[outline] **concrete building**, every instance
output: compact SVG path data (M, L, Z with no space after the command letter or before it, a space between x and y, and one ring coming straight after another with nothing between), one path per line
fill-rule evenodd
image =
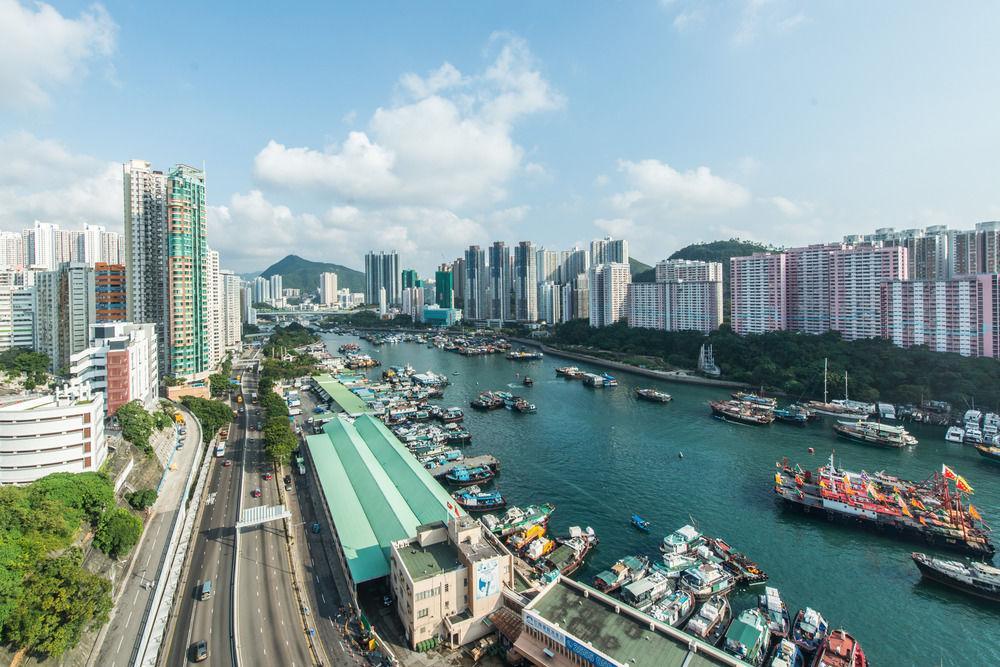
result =
M319 298L320 304L326 306L332 306L338 304L338 278L336 273L330 272L320 273Z
M464 288L463 311L469 319L478 320L489 318L490 310L487 294L488 278L485 251L478 246L472 245L464 254Z
M908 275L907 249L902 246L879 247L873 246L860 246L834 251L831 258L830 283L830 297L831 329L840 332L845 341L882 336L881 302L882 296L882 282L892 280L902 280Z
M401 271L401 284L403 289L412 288L420 286L420 281L418 273L415 269L405 269Z
M20 270L26 267L24 235L21 233L5 231L0 231L0 270Z
M465 287L466 267L464 255L455 259L452 264L453 283L454 291L454 307L465 308Z
M70 261L68 252L61 252L57 244L57 236L60 228L57 224L40 222L36 220L32 229L26 230L24 234L25 244L25 253L28 265L41 270L52 271L58 267L60 258L67 257L62 261Z
M95 283L95 319L97 323L126 321L127 315L127 295L126 280L127 270L123 264L111 264L97 261L94 265Z
M669 287L666 282L655 282L651 283L633 283L629 284L627 315L629 327L662 330L673 330L672 321L670 316Z
M0 352L20 347L30 349L34 346L34 288L25 285L25 271L0 271Z
M536 251L534 244L528 241L522 241L514 248L514 284L515 318L522 322L534 322L538 320L537 292Z
M48 355L51 362L51 370L55 373L69 365L70 356L89 347L90 327L96 321L95 277L93 268L81 263L63 264L58 270L38 273L35 278L36 314L34 349Z
M211 360L209 299L211 290L208 273L207 223L205 205L205 175L203 171L186 165L178 165L167 175L167 227L166 246L168 250L167 265L167 362L164 366L165 374L183 378L197 378L207 375L212 369Z
M628 265L630 257L628 244L628 240L614 240L611 236L601 239L592 241L590 245L590 261L592 265L615 263Z
M601 327L610 325L627 318L628 290L631 283L631 275L628 263L605 263L592 266L588 277L589 291L589 321L591 327Z
M402 280L398 252L370 251L365 256L365 270L366 282L365 297L366 303L374 304L379 303L380 288L385 290L387 305L397 305L401 303Z
M396 610L411 648L418 650L442 642L455 649L495 631L488 617L503 606L503 588L513 589L513 558L503 545L476 520L457 511L447 522L439 521L418 526L414 537L393 542L391 549L391 584L396 603Z
M435 303L442 308L455 308L454 275L452 271L443 269L436 272L434 284L435 288Z
M424 306L421 319L424 323L440 327L447 327L453 325L462 320L462 310L451 308L442 308L434 304Z
M696 260L672 259L674 260L662 260L655 265L655 282L722 282L723 277L722 264L718 262L708 262Z
M560 253L542 248L536 250L536 276L538 284L547 282L558 283L560 279Z
M570 314L570 319L589 319L590 315L590 291L589 270L588 273L582 273L576 276L572 281L572 310Z
M881 283L882 305L882 336L902 347L924 345L934 351L955 353L965 356L997 357L1000 352L996 347L993 333L996 329L998 313L994 309L997 300L995 275L981 274L977 276L962 276L946 280L894 280Z
M166 357L168 328L167 257L167 208L166 175L161 171L153 170L150 161L132 160L123 164L124 208L124 234L127 299L127 320L134 323L152 323L156 325L162 367Z
M277 300L283 297L283 279L280 274L276 274L269 277L270 287L270 293L273 299Z
M54 393L9 396L0 399L0 484L27 484L52 473L61 472L79 473L97 471L105 461L107 453L104 425L104 396L100 393L92 393L85 387L60 390Z
M91 390L105 394L106 416L114 415L120 406L137 399L148 409L153 409L157 406L159 376L156 344L155 325L116 322L92 325L92 346L71 356L69 370L70 386L77 387L89 386Z
M489 282L488 286L490 307L487 317L502 323L512 319L511 310L511 289L512 285L511 272L511 257L509 248L501 240L492 244L489 249Z
M208 368L215 368L221 361L224 355L224 314L222 306L222 293L220 259L219 252L209 249L206 254L205 269L205 279L207 326L205 333L208 347Z
M655 266L655 284L663 285L663 288L640 287L641 283L635 283L632 287L629 322L631 326L660 329L672 331L685 330L695 330L708 333L719 328L723 318L723 300L722 263L693 260L663 260Z
M832 253L845 248L844 244L832 243L793 248L786 250L786 279L787 301L786 312L788 329L810 334L822 334L831 329L830 301Z
M580 274L589 274L590 264L590 251L576 247L571 250L561 252L558 282L565 285L571 284Z
M422 288L418 287L405 287L402 292L402 300L401 313L412 317L415 322L422 321L424 302L424 292Z
M241 292L242 292L240 279L234 272L227 270L220 270L220 283L224 350L228 352L239 348L242 338Z
M556 324L564 321L562 313L563 305L563 287L557 283L551 281L547 281L537 285L538 319L549 324Z
M742 335L784 330L787 326L786 257L785 253L756 253L745 257L734 257L730 259L730 323L735 333Z

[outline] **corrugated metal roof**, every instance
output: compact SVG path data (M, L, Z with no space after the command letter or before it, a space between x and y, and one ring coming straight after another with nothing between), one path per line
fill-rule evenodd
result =
M315 377L315 380L345 412L353 414L368 412L368 408L364 401L331 375L326 374Z
M353 579L358 583L388 575L391 541L415 537L418 525L448 520L450 498L448 494L378 419L366 413L351 423L342 418L332 420L324 428L324 434L310 436L307 441L338 537L343 547Z

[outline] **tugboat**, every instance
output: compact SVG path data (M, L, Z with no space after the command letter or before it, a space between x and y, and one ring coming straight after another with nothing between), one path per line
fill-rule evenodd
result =
M842 629L836 629L824 641L812 667L867 667L867 659L860 645L855 638Z
M645 556L629 556L619 560L609 569L601 572L594 578L594 588L604 593L609 594L628 584L645 576L649 569L649 559Z
M726 633L723 648L728 653L751 665L758 666L763 662L769 641L767 623L760 611L756 609L749 609L740 613L738 617L734 619Z
M509 507L502 517L491 515L484 516L482 521L491 532L502 537L506 537L520 530L524 530L533 526L546 524L550 516L555 509L554 505L547 503L542 505L530 505L523 509L516 506Z
M731 612L727 597L723 595L718 595L710 598L702 604L696 615L691 618L684 629L685 632L703 640L711 645L717 645L727 626Z
M643 518L636 514L632 514L630 521L632 525L641 530L645 532L649 532L651 524L648 520L643 519Z
M819 612L809 607L797 612L792 631L792 640L807 653L811 657L820 647L828 634L828 624Z
M856 422L844 421L839 421L832 427L839 437L872 446L890 448L900 448L917 444L918 440L901 427L888 425L877 422L860 420Z
M446 481L454 485L462 487L475 485L487 482L491 480L495 477L495 473L489 468L485 466L477 466L473 467L463 466L458 466L448 471L444 476Z
M1000 603L1000 569L980 562L965 563L934 558L922 553L914 552L911 556L921 573L926 578L947 586L975 596Z
M488 512L503 509L506 505L506 501L498 490L490 491L483 491L477 486L472 486L467 489L455 492L451 495L459 505L468 512Z
M637 388L635 391L638 398L644 400L652 402L667 403L672 400L672 395L650 388Z

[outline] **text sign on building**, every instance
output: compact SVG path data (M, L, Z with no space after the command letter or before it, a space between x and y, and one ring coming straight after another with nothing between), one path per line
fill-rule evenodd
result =
M546 636L557 644L565 646L566 638L564 634L551 626L532 613L525 613L524 619L525 625Z
M613 661L598 653L593 649L575 640L552 626L535 614L526 610L524 617L524 622L526 626L539 632L547 637L557 644L563 646L569 651L575 654L596 667L620 667L619 663Z
M569 650L596 667L618 667L618 663L613 662L607 659L592 649L576 641L569 637L565 637L565 647Z

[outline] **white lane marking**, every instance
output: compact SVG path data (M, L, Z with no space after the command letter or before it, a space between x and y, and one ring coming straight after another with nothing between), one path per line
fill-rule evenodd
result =
M120 651L125 637L124 634L120 640L116 649L116 654Z
M126 627L128 627L130 623L132 616L134 612L134 608L133 610L131 610L127 619L126 620Z
M326 604L325 596L322 592L321 594L321 597L323 604Z

